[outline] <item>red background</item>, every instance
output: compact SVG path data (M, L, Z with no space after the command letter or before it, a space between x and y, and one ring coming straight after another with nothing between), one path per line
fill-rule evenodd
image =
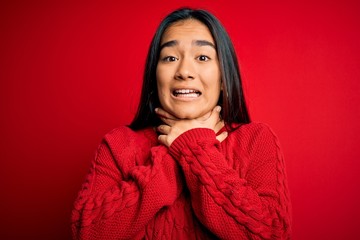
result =
M358 234L359 204L358 173L360 169L359 123L360 83L360 5L354 1L325 1L321 3L258 1L171 1L161 0L140 2L135 0L128 3L104 2L18 1L0 2L0 117L1 137L0 154L1 162L0 175L1 239L70 239L69 221L73 202L88 170L98 144L105 133L118 126L130 122L137 106L145 57L152 35L161 19L171 10L185 5L205 8L212 11L223 22L234 42L240 62L251 113L254 120L267 123L274 129L281 141L286 159L289 184L293 206L293 239L355 239Z

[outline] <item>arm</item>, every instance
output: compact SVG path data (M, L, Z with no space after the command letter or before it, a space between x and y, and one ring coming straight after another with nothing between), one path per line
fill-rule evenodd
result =
M245 151L249 154L242 157L249 158L248 168L244 174L234 170L233 166L229 166L229 161L222 153L220 144L213 130L202 128L192 129L179 136L170 147L170 152L182 167L191 196L192 205L198 219L212 232L222 239L288 239L290 230L289 199L286 184L284 164L277 139L270 130L262 125L257 125L258 129L250 136ZM239 155L240 148L245 147L235 144L232 149L227 150L226 155L232 158ZM237 139L230 135L228 141L234 141L241 144L245 139ZM244 138L248 136L240 136Z
M145 226L156 214L161 208L172 204L181 192L181 184L178 175L178 165L168 153L168 150L163 146L152 147L150 153L144 153L149 146L138 146L142 149L135 149L134 141L129 141L127 137L122 136L120 139L112 139L108 137L101 143L90 171L75 203L72 215L72 226L74 239L135 239L144 236L145 230ZM136 164L143 158L148 159L145 164L141 165Z

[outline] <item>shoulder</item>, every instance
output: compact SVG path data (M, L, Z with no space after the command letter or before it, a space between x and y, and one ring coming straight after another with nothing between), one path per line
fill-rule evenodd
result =
M113 142L122 143L122 142L129 146L129 143L135 142L143 140L152 141L156 138L156 134L154 130L150 128L147 128L139 130L133 130L127 126L120 126L110 131L104 136L103 140L107 142L108 143L115 143Z
M254 151L269 149L273 149L274 150L280 148L280 145L277 137L271 127L264 123L256 122L251 122L251 123L239 125L233 125L234 129L229 135L232 140L236 145L240 145L243 149L251 152Z
M231 132L231 134L238 135L242 137L244 137L252 139L261 137L268 138L273 139L271 138L276 138L276 136L274 132L269 125L259 122L250 122L252 123L244 124L233 124L232 126L234 127L234 131Z
M156 144L157 138L155 131L151 128L147 128L139 130L133 130L127 126L120 126L110 131L104 136L100 145L104 147L109 148L111 152L120 154L123 151L131 150L132 151L136 149L146 149Z
M107 133L105 134L104 139L106 141L111 141L109 142L116 141L120 141L126 139L130 140L134 138L136 138L136 132L126 126L120 126L118 127L113 129Z
M148 155L152 147L157 144L157 140L156 133L152 128L147 128L135 131L127 126L120 126L110 131L106 134L104 136L98 147L96 154L95 161L104 163L106 161L108 165L109 159L116 162L122 169L125 169L124 164L129 164L131 165L136 164L132 161L141 161L145 159Z
M282 149L277 137L274 133L272 129L266 124L262 123L253 122L251 123L242 125L237 128L229 134L228 147L230 147L235 155L244 162L243 164L247 167L248 175L250 172L254 174L255 172L260 173L255 169L262 169L266 166L267 172L271 170L273 174L277 174L275 169L283 169L284 162L283 156Z

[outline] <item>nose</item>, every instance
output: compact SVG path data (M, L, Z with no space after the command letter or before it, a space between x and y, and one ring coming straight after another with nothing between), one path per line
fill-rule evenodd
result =
M195 78L195 70L192 62L190 61L192 60L183 59L179 61L179 64L177 70L175 74L175 79L180 80L190 80Z

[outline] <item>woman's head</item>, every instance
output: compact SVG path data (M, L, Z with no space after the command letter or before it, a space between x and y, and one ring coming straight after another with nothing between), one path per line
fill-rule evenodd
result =
M220 23L213 15L206 11L183 8L169 14L160 24L151 43L146 62L141 98L137 114L129 127L139 129L149 126L157 126L160 122L153 110L157 107L162 107L167 111L179 118L191 118L198 117L218 104L222 107L221 115L226 123L248 123L249 119L242 88L236 55L230 38Z
M215 42L208 28L202 22L192 19L179 21L174 23L167 28L162 36L160 44L160 53L156 71L157 86L158 96L160 104L163 109L179 119L195 119L203 116L212 110L218 102L221 89L221 73L218 60Z

